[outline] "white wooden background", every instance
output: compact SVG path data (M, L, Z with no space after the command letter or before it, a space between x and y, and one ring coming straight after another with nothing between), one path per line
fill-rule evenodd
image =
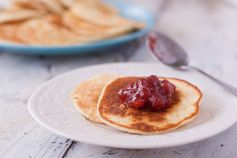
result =
M93 158L105 158L112 157L117 158L121 157L128 158L150 158L154 157L165 158L208 158L212 157L219 158L235 158L237 154L237 124L221 134L206 140L193 144L177 147L162 149L138 150L125 150L106 147L94 146L73 141L50 132L39 126L30 116L27 110L27 100L34 89L39 85L57 75L67 71L85 66L95 64L111 62L125 62L129 61L146 62L155 62L150 56L141 41L133 43L115 49L105 50L111 53L103 54L98 54L58 57L32 56L11 54L0 52L0 158L84 158L88 157ZM140 3L154 11L158 17L156 29L165 33L177 40L180 44L186 48L189 53L190 63L197 66L237 86L237 4L236 0L166 0L162 1L154 0L132 0L136 3ZM0 0L1 3L5 3L5 0Z

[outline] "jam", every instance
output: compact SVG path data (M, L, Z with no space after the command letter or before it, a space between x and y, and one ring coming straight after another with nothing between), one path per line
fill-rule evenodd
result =
M154 111L163 110L170 107L172 103L176 87L172 83L167 80L162 80L162 81L157 77L153 75L143 79L140 79L133 83L128 84L127 87L121 89L118 93L119 97L123 103L127 104L131 107L138 109L144 107L146 107Z

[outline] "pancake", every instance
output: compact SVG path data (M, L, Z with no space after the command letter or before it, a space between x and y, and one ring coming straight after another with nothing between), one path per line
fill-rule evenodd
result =
M41 0L41 1L51 13L58 14L62 14L64 10L64 8L62 4L57 0Z
M84 20L76 16L70 12L67 12L62 16L63 22L71 31L80 36L84 36L87 40L87 42L105 39L110 38L124 34L130 32L135 31L137 28L138 30L138 24L124 19L119 22L117 26L98 26L94 24Z
M79 18L93 24L97 26L121 26L127 23L132 21L127 19L126 19L117 14L113 13L114 14L109 13L103 9L99 8L95 5L89 5L86 3L79 3L79 2L70 8L71 13L78 17Z
M117 9L107 4L105 4L100 0L57 0L60 1L62 5L66 8L70 8L71 7L77 3L83 3L87 5L88 6L92 6L96 8L97 9L102 10L102 11L107 13L110 14L117 14Z
M123 17L118 14L117 9L101 0L30 0L11 0L10 5L4 9L0 11L0 33L0 41L16 42L24 44L45 46L58 45L69 45L84 44L97 41L111 38L119 36L135 31L144 27L144 25L140 23ZM20 23L17 25L14 23Z
M99 118L96 111L97 111L97 105L99 97L105 85L110 81L116 78L118 76L116 75L101 75L92 78L82 83L75 89L71 95L71 98L74 104L81 113L83 115L88 119L95 122L102 123L102 122Z
M19 22L11 22L13 23L1 24L0 25L0 41L3 42L1 41L6 42L17 42L15 43L23 42L21 40L17 38L16 33L16 31L20 24Z
M20 9L22 10L16 9L11 10L13 9L9 10L5 10L0 12L0 23L15 22L29 19L38 17L42 16L42 13L32 10L26 9Z
M38 45L59 45L57 44L65 45L72 44L81 43L85 41L85 39L74 34L71 31L64 27L63 23L61 22L61 18L58 16L47 16L47 17L36 19L29 20L20 25L18 29L17 30L17 38L24 42L24 43Z
M75 2L75 0L59 0L60 3L66 8L70 8L72 5L73 7L73 5Z
M9 7L15 7L23 9L37 10L39 12L45 13L49 13L49 11L46 7L41 1L42 0L11 0L12 5Z
M156 112L149 110L135 109L127 106L119 99L118 92L121 88L126 87L130 83L134 82L142 78L134 77L121 77L123 78L118 78L106 85L101 94L97 107L97 112L101 120L106 124L117 129L131 133L140 134L154 134L163 133L168 131L173 130L191 121L197 116L199 109L199 103L202 97L202 93L197 87L186 81L178 79L172 78L165 78L176 86L175 103L169 108L165 110ZM164 79L163 77L159 79Z

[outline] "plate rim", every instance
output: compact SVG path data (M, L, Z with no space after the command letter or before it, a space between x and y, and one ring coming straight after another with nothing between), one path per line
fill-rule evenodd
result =
M33 92L29 98L28 103L27 102L29 112L33 119L43 127L48 130L54 133L69 139L88 144L93 145L110 147L114 148L129 149L145 149L160 148L164 148L180 146L198 142L210 138L219 134L223 132L233 126L237 121L237 116L234 121L230 123L226 123L224 128L221 128L212 132L207 135L203 136L200 138L198 137L180 142L163 145L153 145L155 144L150 145L142 146L142 144L134 145L131 146L127 145L118 145L114 143L109 142L109 141L105 144L106 143L101 143L97 141L89 141L83 138L80 140L76 140L69 135L64 133L49 125L41 120L39 120L43 118L37 113L35 113L35 111L34 106L30 103L32 103L34 98L37 94L40 91L45 88L49 84L53 83L54 81L67 76L83 69L91 68L101 66L105 66L122 65L120 64L128 65L132 65L130 64L137 65L156 65L156 63L136 62L120 62L116 63L96 64L95 65L85 66L82 67L59 75L47 81L39 86ZM38 119L37 115L38 116L40 117ZM144 135L139 135L142 136Z

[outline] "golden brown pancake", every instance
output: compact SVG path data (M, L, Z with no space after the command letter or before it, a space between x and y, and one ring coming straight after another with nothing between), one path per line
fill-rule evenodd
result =
M42 0L11 0L12 5L9 7L16 7L20 9L28 9L37 11L45 13L49 13L49 11L46 7L41 1Z
M99 97L105 85L110 81L116 78L118 76L116 75L101 75L92 78L80 84L73 92L71 96L72 99L74 104L78 109L81 113L83 115L88 119L95 122L102 123L97 114L97 105Z
M57 0L41 0L41 1L50 12L56 14L62 14L64 10L64 6Z
M1 11L0 14L0 23L16 22L19 21L35 18L42 16L42 13L32 10L26 9L15 9L17 8L14 9Z
M18 42L16 43L22 42L21 40L17 38L16 33L16 31L20 24L19 22L11 22L13 23L1 24L0 25L0 41L3 42L1 41L8 42Z
M80 2L82 3L77 3L73 6L70 9L71 13L83 20L93 24L97 26L121 26L128 23L130 23L133 21L124 18L119 15L114 13L112 14L107 13L104 9L98 9L98 7L94 5L89 5L86 3L84 3ZM138 24L139 28L141 27L141 24ZM135 22L133 23L135 24ZM133 25L135 26L137 25Z
M100 1L102 0L57 0L60 1L62 5L66 8L69 8L73 6L78 3L83 3L87 5L87 6L91 6L95 7L95 8L107 13L108 14L115 14L117 13L117 9L107 4L105 4L102 2Z
M104 123L108 125L117 129L131 133L140 134L154 134L166 132L177 128L189 122L194 119L197 115L199 110L199 103L202 97L202 93L197 87L186 81L178 79L172 78L165 78L167 79L176 86L175 101L173 105L169 108L165 110L161 111L155 111L140 109L135 109L123 104L118 95L118 91L122 88L126 87L130 83L134 82L142 78L136 77L121 77L123 78L118 78L107 84L100 96L99 101L97 107L97 111L100 118Z
M0 22L2 30L0 30L0 40L3 41L23 43L23 44L47 46L56 45L68 45L83 44L111 38L135 31L144 27L144 25L132 20L124 18L118 14L117 9L105 3L101 0L11 0L11 4L3 10L0 11ZM12 23L20 23L16 28L15 25L1 25L4 24L9 24ZM3 31L6 30L6 33Z
M63 5L64 4L61 4L60 0L11 0L12 4L12 6L16 6L20 8L27 9L36 10L41 12L50 13L60 14L63 13L64 9L65 9Z
M69 30L65 27L64 27L60 17L55 15L51 15L53 16L49 16L41 18L29 20L21 24L17 30L17 37L22 41L25 43L29 44L40 45L59 45L57 44L65 45L70 44L81 43L85 41L85 39L74 34Z
M70 12L67 12L62 16L63 22L68 28L76 34L82 37L82 36L86 38L87 42L99 40L121 35L126 33L131 32L137 29L140 27L139 24L133 22L128 20L123 19L116 26L99 26L82 19L76 16Z

